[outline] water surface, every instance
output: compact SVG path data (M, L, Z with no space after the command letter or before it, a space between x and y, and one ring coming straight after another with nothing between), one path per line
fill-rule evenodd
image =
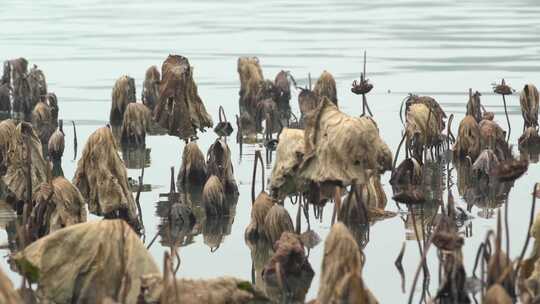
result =
M0 60L24 56L45 71L50 89L58 95L61 119L76 121L80 150L89 134L107 122L112 85L124 73L136 78L139 97L146 67L160 64L171 52L189 57L201 97L216 121L218 105L223 105L230 119L238 112L239 82L235 63L239 56L259 56L266 78L272 79L280 69L290 70L300 84L306 85L308 72L315 78L326 68L336 77L340 108L353 116L361 112L360 98L350 93L350 83L360 75L364 49L368 52L368 76L376 88L367 96L383 137L394 152L400 139L402 126L398 118L399 104L409 92L428 94L436 98L448 113L455 113L454 134L464 114L468 88L483 92L482 101L487 109L496 113L496 120L506 129L501 97L491 94L491 83L504 78L518 91L528 82L539 84L540 56L540 3L531 0L497 1L423 1L405 0L383 1L195 1L84 0L77 3L65 0L35 1L4 0L0 14ZM230 143L240 195L231 232L215 252L204 242L202 234L195 236L191 244L180 249L182 277L205 278L227 275L251 279L251 254L244 241L244 230L249 222L251 175L255 145L244 146L243 157L231 138ZM404 261L407 292L420 257L414 240L405 239L411 233L399 215L371 226L370 241L364 249L367 259L363 277L381 303L403 303L407 296L400 291L401 282L393 262L405 240L407 244ZM160 221L156 214L157 194L168 191L170 166L179 168L183 143L175 137L152 136L147 139L147 148L151 149L151 166L145 171L145 183L153 185L152 191L143 193L141 199L148 239L156 233ZM517 255L524 241L533 184L540 179L540 171L535 163L510 191L511 257ZM495 219L480 216L484 211L476 207L472 211L472 236L467 237L464 252L466 269L470 272L478 245L488 230L494 228ZM508 99L512 131L511 142L516 144L522 124L517 95ZM317 292L323 244L310 251L309 259L316 272L307 299L315 298ZM66 176L71 179L77 162L72 160L73 147L67 144L63 165ZM326 208L323 223L312 221L313 227L323 239L329 231L331 210ZM211 131L200 136L199 146L206 151L216 137ZM165 249L158 241L150 250L157 261L161 261ZM21 278L9 270L6 259L0 259L0 265L16 283ZM391 196L388 173L382 179L387 195ZM466 206L455 188L453 192L459 206ZM437 262L435 256L430 256L429 264L435 273ZM298 113L297 92L293 93L292 107ZM67 143L74 137L71 128L66 128ZM433 295L438 285L434 275L430 289ZM129 169L129 176L136 178L141 170ZM287 202L287 208L294 217L296 209ZM1 230L0 242L6 241L6 232ZM390 200L387 209L398 211Z

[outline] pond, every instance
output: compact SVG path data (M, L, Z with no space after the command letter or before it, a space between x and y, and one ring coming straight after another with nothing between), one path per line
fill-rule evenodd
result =
M126 74L135 78L139 97L146 69L152 65L159 66L170 53L189 57L201 98L216 122L218 117L218 106L223 106L230 121L238 114L239 79L236 64L239 56L259 56L265 78L272 79L282 69L290 71L300 86L307 86L309 72L315 80L324 69L329 71L336 77L340 109L350 115L361 114L361 98L350 92L351 81L359 78L363 63L363 52L367 50L367 76L374 85L368 100L383 139L394 153L401 138L403 127L399 119L401 101L410 93L433 96L448 114L454 113L453 134L465 113L469 88L480 91L485 108L495 113L495 119L503 128L507 129L501 97L492 93L492 84L503 78L519 92L525 83L540 83L540 20L540 4L536 1L417 1L413 0L369 1L209 1L84 0L76 2L66 0L34 1L4 0L0 14L0 60L25 57L45 72L50 90L58 95L61 117L66 123L66 147L62 165L67 178L71 179L75 170L72 121L77 125L78 158L88 136L96 129L108 123L112 87L119 76ZM244 240L244 232L250 220L252 173L255 149L265 149L259 144L245 144L241 152L234 139L235 132L228 140L240 193L234 218L217 248L201 234L202 227L195 226L190 243L178 249L182 260L178 276L189 278L209 278L226 275L250 280L252 264L250 250ZM402 303L406 300L420 256L411 226L405 223L408 214L399 210L391 199L392 193L387 172L381 179L388 199L387 210L398 212L398 216L375 223L370 229L369 241L363 250L367 261L362 273L367 285L381 303ZM144 183L151 186L140 195L147 242L157 233L161 221L157 213L159 194L169 192L170 166L179 169L184 143L175 136L147 136L149 167L145 168ZM511 243L510 257L517 257L525 240L533 184L540 180L539 164L533 163L525 175L512 186L508 195ZM495 228L498 205L473 206L463 249L465 266L470 275L478 246L488 230ZM517 143L523 121L519 107L519 96L515 94L507 98L512 130L510 140L518 156ZM323 243L311 250L308 257L316 274L305 299L315 299L318 290ZM330 229L332 208L330 203L324 210L322 221L310 218L311 226L324 241ZM393 264L404 242L406 247L403 263L406 276L404 293L401 287L401 278ZM212 131L200 134L198 143L204 153L217 137ZM167 248L159 236L149 251L160 262ZM451 172L456 205L466 210L466 203L457 188L457 169ZM1 258L0 266L16 284L21 277L10 270L6 258ZM434 249L428 257L428 266L436 273L438 262ZM293 90L291 107L298 114L297 91ZM434 294L438 286L437 276L433 274L429 291ZM296 207L287 200L285 205L292 217L296 216ZM129 176L136 179L141 169L128 169ZM0 221L10 217L0 205ZM1 230L0 244L7 242L7 232ZM273 164L267 161L265 171L268 179ZM8 250L0 250L2 256L8 255Z

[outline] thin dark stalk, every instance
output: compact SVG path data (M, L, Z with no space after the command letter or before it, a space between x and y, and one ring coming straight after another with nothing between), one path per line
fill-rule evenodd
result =
M427 256L427 254L431 246L432 242L433 234L432 234L429 239L424 249L422 257L420 262L416 269L415 274L412 285L410 291L408 303L411 304L413 299L414 291L416 285L418 280L419 274L421 270L424 266L425 264L425 260ZM439 221L434 231L437 231L442 221Z
M530 230L533 224L534 220L534 214L536 202L536 196L539 184L537 183L536 183L533 190L532 204L531 209L528 228L527 231L527 235L526 240L518 260L515 272L518 276L521 265L521 262L523 259L527 249L531 237L530 232Z
M394 171L396 167L397 161L401 147L406 138L406 132L404 132L404 133L396 151L396 153L394 157L392 168L392 172Z
M402 263L403 258L406 246L406 242L403 242L401 249L394 263L395 266L400 274L402 282L401 286L402 288L402 292L405 293L406 291L405 275Z
M77 136L75 123L72 119L73 130L74 134L73 150L74 148L74 158L73 160L75 161L77 157L77 145L78 147L77 140Z
M252 199L252 204L254 203L256 198L255 193L255 185L256 179L257 165L259 161L261 165L261 179L262 187L261 192L265 190L265 185L264 178L265 174L264 171L264 166L263 161L260 150L256 150L255 153L254 165L253 169L252 182L252 187L251 191Z
M301 233L301 216L302 204L301 200L298 202L298 206L296 218L296 233L299 234Z
M507 110L507 106L506 102L505 95L502 95L504 107L506 119L507 120L508 128L507 141L509 141L511 132L511 127L509 118Z
M143 188L144 168L144 157L142 161L143 162L142 171L141 169L141 174L138 179L139 183L135 201L138 209L140 223L143 233L143 243L145 239L145 230L143 221L142 210L140 203L140 196Z

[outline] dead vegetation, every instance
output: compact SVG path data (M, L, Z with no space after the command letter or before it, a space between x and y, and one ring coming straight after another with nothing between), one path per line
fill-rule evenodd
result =
M335 105L325 97L317 109L310 112L306 120L305 140L305 155L300 168L300 178L318 183L337 182L343 186L350 185L354 179L360 183L366 183L372 173L381 173L391 168L392 158L389 148L379 136L379 131L373 120L367 117L358 118L349 116L339 111Z
M302 89L298 96L298 101L299 107L301 114L300 121L300 125L303 129L305 126L305 121L307 113L317 108L321 100L312 90L308 89Z
M125 303L136 303L141 289L141 276L155 274L159 275L159 270L152 257L135 232L123 220L101 220L71 226L57 231L36 241L14 256L19 271L30 281L38 284L38 294L41 301L59 303L98 303L101 298L108 297L118 302Z
M538 121L539 99L539 95L538 90L534 84L528 84L524 86L524 87L520 95L520 103L523 119L524 117L524 130L530 127L538 127Z
M262 270L262 277L265 284L265 292L273 301L300 303L304 303L305 296L310 286L314 273L308 260L305 252L304 245L298 235L285 231L274 245L274 253Z
M30 124L23 122L18 124L12 135L7 153L6 165L7 171L3 177L3 181L11 192L15 195L16 199L21 202L27 200L29 191L33 193L38 190L40 185L48 179L49 166L43 156L41 143L35 132ZM31 184L27 184L28 180L30 180ZM29 185L32 189L27 189Z
M333 76L327 71L323 71L316 83L314 87L313 91L321 100L327 98L333 103L337 106L338 104L337 93L336 82Z
M73 183L80 191L87 203L90 212L97 215L103 215L107 217L116 217L124 219L137 231L140 225L137 213L137 208L128 184L126 168L119 156L112 132L109 127L103 127L98 129L90 135L83 150L82 155L77 165L77 169L75 173Z
M109 122L113 125L121 125L124 113L129 103L133 103L136 102L136 94L135 81L131 76L124 75L117 79L114 85L112 92L112 102L111 106Z
M0 114L2 119L11 117L11 103L10 94L11 90L10 85L9 83L4 83L0 82Z
M473 116L467 115L460 123L458 131L458 137L456 138L456 142L453 149L454 151L454 155L458 158L464 158L468 156L473 160L477 160L476 159L480 153L481 147L481 139L480 128L477 122Z
M251 213L251 222L246 229L246 238L249 239L265 236L265 222L266 216L274 205L276 203L266 192L262 191L257 197L254 202L252 206Z
M10 83L12 88L12 105L13 103L12 112L12 119L29 120L32 109L31 91L29 82L27 78L28 72L28 61L24 58L19 58L10 60L4 63L3 83Z
M65 227L80 223L85 222L87 217L85 202L80 192L73 184L63 177L56 177L49 182L41 183L39 190L33 195L33 204L34 204L30 218L29 228L31 235L34 240Z
M256 57L239 57L237 64L237 69L240 80L240 93L239 91L240 98L239 102L240 106L240 113L247 112L251 118L251 120L254 120L255 114L254 109L256 109L258 101L257 96L259 88L264 81L262 70L259 63L259 59Z
M234 175L234 170L231 159L231 153L229 148L226 142L222 139L217 139L210 147L207 153L207 161L206 159L207 173L209 176L214 175L218 177L222 184L224 188L225 193L234 195L238 195L238 187L235 180Z
M280 134L278 140L278 145L276 151L276 159L272 171L270 186L272 195L278 200L281 201L287 196L291 194L300 192L302 183L298 174L298 170L304 156L304 132L301 130L284 128Z
M274 204L269 210L265 216L264 223L264 232L266 237L270 244L274 244L281 236L285 232L294 232L294 227L291 219L289 214L286 209L282 206L278 204Z
M476 122L480 122L482 120L483 112L483 107L481 103L480 98L481 95L477 90L473 95L472 90L469 90L469 99L467 105L466 115L469 116L469 115L473 117L476 121Z
M228 209L226 205L225 195L224 190L222 184L220 180L217 176L211 175L204 186L202 193L202 203L206 212L207 216L222 216L227 214Z
M182 160L180 170L177 179L177 188L180 190L187 190L191 188L198 188L203 187L207 179L207 169L205 157L195 141L192 141L185 145L182 155Z
M160 98L154 110L154 119L160 126L168 130L169 135L177 136L186 141L190 138L197 136L197 130L204 131L205 128L213 126L212 119L208 113L198 93L196 84L193 78L193 69L190 65L188 59L182 56L176 55L169 55L162 65L162 78L159 93Z
M282 125L287 126L290 119L291 113L290 101L291 97L289 77L289 73L283 70L281 70L276 76L274 82L274 96L280 116L280 120Z
M32 112L31 116L31 120L33 127L37 130L39 139L40 139L41 143L46 144L48 143L49 139L56 128L57 123L54 120L52 115L51 108L45 102L39 101L35 106Z
M41 70L35 65L29 70L28 79L31 95L31 107L34 108L37 103L43 99L47 94L47 85L45 76L42 70Z
M140 146L145 144L146 133L149 131L152 120L150 110L144 105L140 103L129 103L126 108L124 113L121 130L121 139L122 145L129 145Z
M365 286L361 277L361 273L364 263L364 257L356 242L345 225L339 222L332 226L331 230L324 244L324 254L321 269L321 275L319 289L317 299L318 303L343 303L350 299L355 299L361 303L377 303L377 301L371 293ZM351 288L351 283L354 288Z
M6 304L15 304L24 303L19 295L19 294L15 289L12 283L0 268L0 302Z
M488 148L493 150L499 159L499 160L503 160L507 159L511 157L511 153L510 148L505 138L507 133L493 120L493 117L485 117L479 124L480 131L481 145L482 149Z
M147 106L152 112L159 100L159 96L160 74L158 68L155 66L151 66L146 70L144 83L143 84L142 98L141 99L146 108Z
M13 137L17 126L15 120L7 119L9 120L4 120L0 122L0 170L2 176L6 169L7 171L8 161L8 154Z
M64 150L65 146L65 136L63 130L63 124L61 120L59 126L54 132L49 139L47 147L48 147L48 155L50 160L55 161L60 161L63 155Z
M155 275L149 275L142 278L144 292L144 303L150 303L171 304L175 303L196 304L204 303L213 304L221 304L236 303L240 304L259 303L270 303L263 295L256 291L250 283L242 280L230 277L222 277L213 279L205 280L163 278Z

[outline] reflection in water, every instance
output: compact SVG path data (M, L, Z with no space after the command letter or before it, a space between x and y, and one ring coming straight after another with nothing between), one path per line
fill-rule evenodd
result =
M158 226L158 233L161 237L161 242L162 246L175 247L181 247L186 246L194 242L194 237L200 233L200 225L196 225L197 214L188 203L185 196L179 193L175 193L173 188L170 193L164 194L160 194L160 197L166 198L166 200L161 200L156 203L156 214L160 219L160 223Z
M500 182L497 178L491 177L481 172L473 172L470 162L466 161L456 161L455 165L457 169L458 189L459 193L463 198L467 204L468 211L471 211L472 207L475 206L479 208L478 216L485 218L492 218L494 214L494 209L495 209L501 206L507 201L510 190L513 186L514 182Z
M203 222L202 229L203 238L206 245L210 247L211 251L214 252L219 248L225 237L231 233L232 225L234 221L234 214L226 216L207 217Z
M539 162L540 158L540 142L539 144L532 146L521 146L519 147L520 155L521 159L528 159L530 163L534 163L535 164Z
M136 169L149 168L151 165L151 156L150 158L151 148L146 148L145 144L141 146L122 146L122 158L125 164L128 169Z
M309 289L314 273L304 255L294 251L292 243L284 244L279 248L279 242L276 243L276 248L272 248L269 242L262 238L254 240L245 239L251 253L252 263L252 282L258 290L263 291L268 298L274 303L304 303L306 294ZM299 243L302 249L296 248L303 252L303 244ZM289 232L289 236L299 238Z

